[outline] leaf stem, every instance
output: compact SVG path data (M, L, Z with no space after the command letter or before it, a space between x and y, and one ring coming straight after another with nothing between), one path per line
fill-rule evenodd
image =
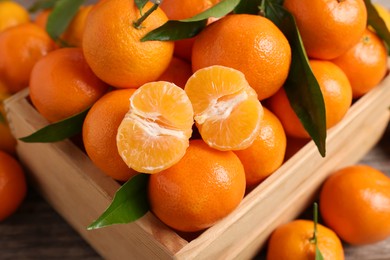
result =
M158 1L154 1L154 5L146 12L137 20L133 22L133 26L137 29L140 29L141 27L142 22L153 12L158 8L161 2L160 0L156 0ZM142 10L141 11L142 13Z
M313 210L314 215L313 219L314 217L314 225L313 236L310 240L311 243L317 244L317 231L318 215L318 205L315 201L314 203Z
M265 17L266 14L265 9L266 0L262 0L260 5L259 8L259 15Z

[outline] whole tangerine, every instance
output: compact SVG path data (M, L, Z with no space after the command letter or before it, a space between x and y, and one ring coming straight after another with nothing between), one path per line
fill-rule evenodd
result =
M163 171L150 176L148 191L151 209L158 218L167 225L179 231L190 232L202 230L209 227L226 216L236 208L243 198L245 191L245 175L243 166L237 156L232 151L219 151L211 148L201 140L192 140L184 156L178 163Z

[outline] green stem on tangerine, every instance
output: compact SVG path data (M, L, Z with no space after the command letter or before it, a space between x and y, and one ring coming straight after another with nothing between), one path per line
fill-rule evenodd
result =
M259 8L259 15L263 17L265 17L265 12L266 14L265 9L265 0L262 0L260 5Z
M313 236L310 240L311 243L316 244L317 244L317 231L318 215L318 205L315 201L314 206L313 212L314 214L314 227Z
M162 1L157 0L151 8L146 12L137 20L133 22L133 26L137 29L140 29L141 27L142 22L152 13L158 8L161 2Z

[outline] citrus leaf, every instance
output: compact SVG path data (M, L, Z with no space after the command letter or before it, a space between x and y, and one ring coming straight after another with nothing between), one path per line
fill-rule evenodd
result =
M40 1L35 1L33 5L27 10L31 13L32 13L36 12L40 10L49 9L54 7L58 0L38 0Z
M315 252L315 260L324 260L324 258L320 250L319 249L318 245L316 243Z
M259 14L260 9L259 7L263 1L264 0L249 0L247 1L240 1L233 11L236 14L252 14L256 15Z
M292 107L305 128L315 143L321 155L325 157L326 151L326 127L325 106L321 90L317 81L310 67L309 63L295 19L291 13L284 9L281 5L275 4L270 0L266 0L265 11L266 17L273 21L279 28L287 38L291 47L292 59L289 74L284 86L287 96Z
M148 1L149 0L134 0L135 3L137 7L140 11L141 12L143 8L146 4Z
M157 40L162 41L171 41L189 38L196 36L207 24L207 20L191 22L186 22L186 23L179 21L174 20L170 20L160 27L150 32L141 39L142 42L147 41Z
M87 113L88 109L78 114L55 123L49 125L39 130L28 136L20 138L19 139L24 142L31 143L37 142L44 143L54 142L61 141L65 139L73 136L81 132L82 126Z
M167 41L177 40L194 37L196 35L207 25L207 19L211 17L219 18L229 13L234 10L234 9L241 0L224 0L201 13L190 18L185 19L181 20L171 20L167 22L161 26L153 30L144 36L140 41L150 41L154 40Z
M50 36L53 40L57 41L61 35L66 29L71 21L78 11L80 7L86 0L58 0L55 5L52 11L48 17L48 21L46 26L46 30Z
M368 25L372 26L375 30L378 35L386 44L388 48L388 52L390 56L390 33L385 23L370 0L364 0L367 10L368 18Z
M146 174L138 174L130 179L118 189L110 205L100 217L87 227L88 230L91 230L100 228L115 224L124 224L129 223L138 219L147 213L149 209L147 194L147 185L149 176Z

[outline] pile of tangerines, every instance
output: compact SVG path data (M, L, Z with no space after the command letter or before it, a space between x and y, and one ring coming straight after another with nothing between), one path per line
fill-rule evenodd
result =
M52 123L68 118L89 109L82 128L83 145L89 157L103 173L123 183L139 173L150 173L148 195L152 212L166 224L179 231L192 232L207 229L235 209L248 191L260 183L279 168L290 154L287 143L306 143L309 136L291 107L283 87L289 73L292 57L292 49L284 34L269 20L261 15L243 14L230 14L218 19L209 19L208 24L195 38L174 41L140 41L146 34L168 21L189 18L215 5L220 1L204 1L164 0L157 9L144 19L143 14L155 7L149 2L140 11L132 0L102 0L93 5L82 6L58 41L53 41L46 31L50 9L43 10L32 20L24 8L13 1L0 1L0 91L2 99L28 87L31 102L41 115ZM339 123L347 112L354 98L359 98L377 85L387 73L387 50L385 44L367 24L367 11L363 0L334 1L314 0L284 0L284 7L294 15L314 75L319 84L324 99L327 129ZM320 210L325 223L344 240L353 244L372 243L390 236L390 179L383 174L367 166L355 166L341 170L326 181L320 196ZM269 245L269 259L289 259L285 254L316 254L311 239L313 233L311 222L295 221L280 228L272 235ZM322 225L318 230L318 245L326 259L343 259L342 247L337 235ZM25 188L25 183L19 187L0 188L1 209L17 188L21 195L15 205L23 199ZM13 159L0 157L0 181L12 172L16 172ZM6 130L12 151L15 141L4 123L0 125L2 149ZM390 14L382 7L377 7L388 26ZM304 242L304 247L293 244L292 240Z

